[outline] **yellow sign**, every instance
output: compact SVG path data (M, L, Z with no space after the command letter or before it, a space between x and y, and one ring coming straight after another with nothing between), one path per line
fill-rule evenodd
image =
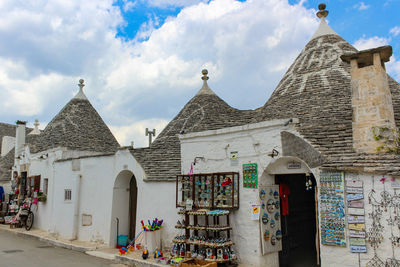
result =
M254 206L253 209L253 214L259 213L259 206Z
M365 224L358 224L350 223L348 226L348 227L350 230L363 231L365 230Z

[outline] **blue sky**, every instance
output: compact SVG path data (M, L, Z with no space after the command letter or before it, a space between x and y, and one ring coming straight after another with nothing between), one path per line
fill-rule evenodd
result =
M132 140L139 146L146 145L145 128L156 128L158 133L201 88L201 68L209 69L209 84L216 94L232 106L241 109L254 109L264 104L287 69L317 29L319 21L315 14L319 1L279 0L251 0L246 1L224 0L100 0L93 1L61 0L21 1L3 0L0 5L0 99L7 99L0 108L0 122L13 123L17 120L27 120L31 126L34 119L39 119L42 129L78 91L76 84L81 77L86 81L84 92L114 133L121 144L129 144ZM400 20L396 11L400 10L400 0L359 1L331 0L325 2L329 11L328 21L333 30L358 49L365 49L388 44L393 45L394 55L387 67L388 72L399 82L400 78Z

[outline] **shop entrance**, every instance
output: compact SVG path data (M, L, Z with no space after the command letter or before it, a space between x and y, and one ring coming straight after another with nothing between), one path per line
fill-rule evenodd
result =
M130 209L129 207L130 213L130 226L129 239L133 240L135 238L136 222L137 201L137 185L136 180L134 176L132 176L130 182Z
M317 236L317 227L316 188L315 190L316 183L315 179L311 173L308 177L306 174L289 174L287 175L275 175L275 182L280 185L281 203L281 227L283 236L282 239L282 250L279 254L280 267L299 267L306 266L310 267L319 266L319 244ZM288 197L287 207L285 207L284 199L282 199L284 193Z
M136 178L132 172L128 170L124 170L119 173L116 178L114 183L113 192L112 215L111 219L110 240L110 246L112 247L116 245L117 243L118 236L126 236L130 239L135 238L136 221L137 203L138 191Z

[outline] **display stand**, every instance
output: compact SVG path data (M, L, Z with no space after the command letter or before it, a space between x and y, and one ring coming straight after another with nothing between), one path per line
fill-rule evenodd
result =
M209 211L201 210L185 211L187 210L179 212L185 216L184 223L176 225L176 228L185 229L185 235L180 238L175 238L172 242L179 244L184 244L184 248L185 256L187 252L193 252L197 255L203 255L207 261L226 262L236 260L236 256L231 248L234 244L231 240L230 232L232 228L229 221L229 211L225 210L217 210Z
M216 262L230 262L236 260L236 255L232 248L234 244L231 240L231 229L229 215L231 210L239 209L239 173L235 172L227 172L225 173L213 173L186 175L178 175L176 182L176 207L184 208L177 212L185 216L181 223L179 220L175 228L184 230L184 234L177 236L173 239L174 246L173 251L175 255L191 257Z

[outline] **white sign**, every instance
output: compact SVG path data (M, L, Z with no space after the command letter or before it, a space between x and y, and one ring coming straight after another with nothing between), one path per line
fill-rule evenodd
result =
M366 234L365 231L361 231L349 230L349 237L360 238L366 238Z
M354 180L346 180L346 186L349 187L362 187L363 185L362 181Z
M251 218L251 220L259 220L260 210L260 205L252 205Z
M351 252L354 253L366 253L367 251L366 246L355 246L351 245L350 248Z
M396 189L394 188L399 189L400 187L400 180L398 179L391 182L392 189L393 188Z
M348 214L353 215L359 215L363 216L364 214L364 209L360 208L348 208Z
M353 187L347 187L346 190L347 193L359 194L363 194L363 188Z
M234 151L230 152L231 167L232 166L238 166L239 162L238 157L238 151Z
M347 199L348 201L359 200L364 198L363 194L347 194Z
M301 162L296 162L292 161L294 162L289 162L287 166L288 169L300 169L301 167Z
M352 216L350 215L346 218L348 219L348 223L365 223L365 217L363 216Z

